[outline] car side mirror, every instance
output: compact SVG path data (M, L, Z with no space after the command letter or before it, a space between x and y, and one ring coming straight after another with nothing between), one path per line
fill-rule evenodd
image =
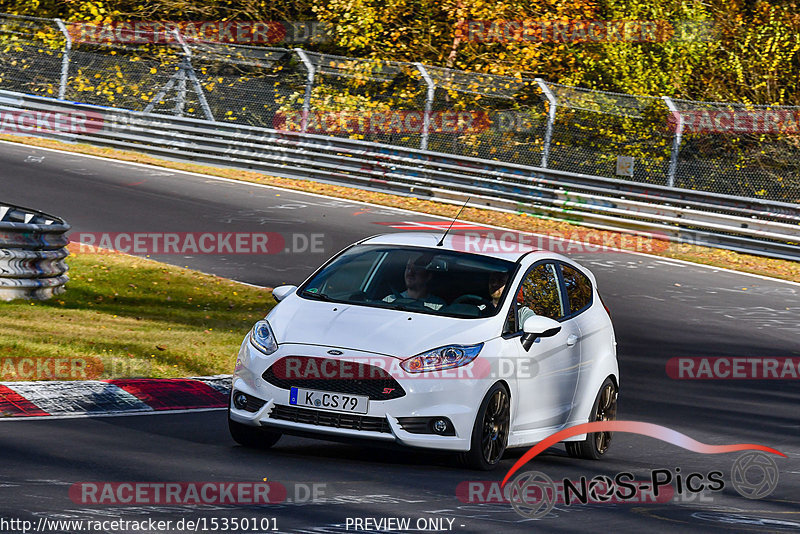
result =
M523 325L523 335L521 339L523 347L527 352L535 341L535 340L542 337L550 337L554 336L560 332L562 327L558 322L547 317L535 315L526 319Z
M297 289L297 286L293 285L283 285L277 287L273 289L272 294L274 298L277 302L281 302L283 300Z

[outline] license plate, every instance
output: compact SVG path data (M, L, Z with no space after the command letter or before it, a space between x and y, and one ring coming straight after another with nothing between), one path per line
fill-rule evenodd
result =
M368 410L369 396L363 396L304 389L295 387L290 388L290 395L289 404L297 406L301 406L324 410L338 411L350 413L366 414Z

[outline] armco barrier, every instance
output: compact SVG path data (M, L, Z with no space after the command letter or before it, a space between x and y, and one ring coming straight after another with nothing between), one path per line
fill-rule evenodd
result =
M68 268L64 260L69 254L66 248L68 241L66 233L71 227L61 219L33 210L0 203L0 300L9 300L20 298L43 300L64 291L64 285L69 279L66 273Z
M258 128L227 122L216 122L106 108L4 91L0 91L0 109L15 113L16 123L3 122L5 133L44 136L148 153L162 158L254 170L278 176L307 179L458 203L471 196L471 205L518 212L599 228L660 235L666 239L800 261L800 205L796 204L732 196L564 172L348 139ZM31 114L27 122L21 116Z

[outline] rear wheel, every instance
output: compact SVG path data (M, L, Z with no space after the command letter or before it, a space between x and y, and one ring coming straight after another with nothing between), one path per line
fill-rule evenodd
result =
M510 425L510 395L504 386L498 383L492 386L486 395L478 411L471 438L471 446L470 451L463 453L461 457L465 464L473 469L484 470L491 470L499 463L506 449Z
M596 460L600 459L608 450L612 437L612 432L597 432L588 434L585 440L578 442L565 442L566 450L569 456L577 458ZM613 381L607 377L597 395L589 422L616 420L618 391Z

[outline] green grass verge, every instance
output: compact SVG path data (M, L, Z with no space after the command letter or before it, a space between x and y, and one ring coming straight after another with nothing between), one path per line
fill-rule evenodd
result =
M265 315L275 304L269 290L242 285L228 280L127 255L74 253L68 259L70 280L66 293L44 302L22 301L0 302L0 380L57 379L54 365L60 365L60 378L82 378L81 369L90 378L150 377L178 377L232 372L240 343L254 322Z

